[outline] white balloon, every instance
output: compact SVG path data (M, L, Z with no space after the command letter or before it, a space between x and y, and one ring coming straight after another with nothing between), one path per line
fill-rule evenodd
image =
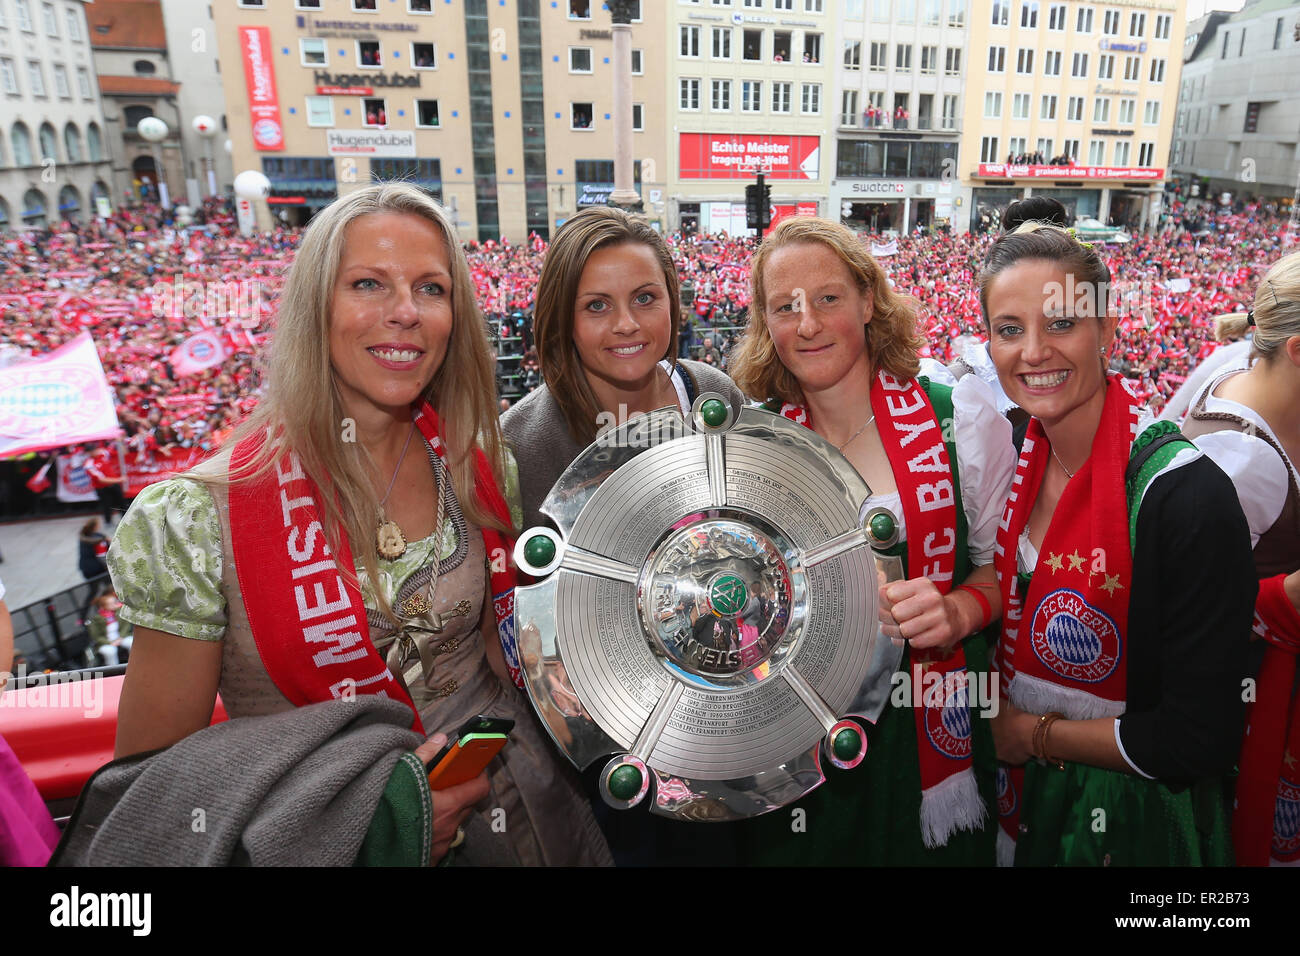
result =
M151 116L140 120L136 128L140 136L150 142L159 142L166 138L169 132L169 128L163 120Z
M202 136L209 137L215 136L217 131L217 123L211 116L205 115L199 115L193 118L191 125L193 129Z
M226 139L224 143L224 148L227 153L232 153L233 149L233 144L231 139Z
M250 200L258 200L265 199L269 194L271 185L269 179L261 172L254 170L245 170L236 176L234 182L234 191L238 197Z

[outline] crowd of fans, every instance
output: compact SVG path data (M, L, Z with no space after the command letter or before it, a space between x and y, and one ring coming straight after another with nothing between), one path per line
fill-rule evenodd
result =
M190 449L212 450L258 399L260 345L270 332L278 288L297 242L297 230L286 227L248 239L240 236L227 207L210 202L185 226L164 218L157 206L122 210L108 219L5 238L0 245L0 365L50 350L89 330L117 400L128 453L137 461ZM1170 208L1163 228L1103 249L1116 281L1113 296L1123 315L1115 364L1136 382L1140 397L1159 409L1198 361L1214 350L1210 318L1248 303L1260 273L1282 254L1286 222L1253 206L1237 211L1203 212L1193 231L1179 208ZM897 239L897 252L881 260L892 283L918 301L931 358L951 362L957 337L983 333L975 278L993 235L938 233ZM678 353L726 368L727 355L748 320L750 258L755 246L753 238L679 234L670 238L686 299ZM526 243L470 242L466 246L478 302L498 334L502 395L514 399L541 383L530 329L533 300L546 243L534 236ZM226 355L220 365L189 375L177 371L169 356L188 338L206 329L221 337ZM214 308L202 289L251 289L237 307ZM100 460L117 454L104 449Z

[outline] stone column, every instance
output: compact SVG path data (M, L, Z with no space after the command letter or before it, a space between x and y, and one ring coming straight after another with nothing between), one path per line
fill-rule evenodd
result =
M631 26L632 4L627 0L606 0L612 19L613 66L614 82L613 111L615 184L608 204L630 211L640 212L643 208L641 199L634 187L632 105L631 42Z

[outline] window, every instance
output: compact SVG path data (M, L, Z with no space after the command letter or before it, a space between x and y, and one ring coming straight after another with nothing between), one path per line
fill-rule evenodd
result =
M870 71L884 72L887 67L887 58L888 44L884 42L872 42L870 46Z
M151 60L142 59L134 61L133 68L135 75L142 76L154 75L156 72L156 66Z
M1031 75L1033 72L1034 49L1030 48L1019 48L1017 56L1017 73L1023 75Z
M640 103L634 103L632 108L633 130L635 132L644 131L644 104Z
M954 94L950 94L943 97L943 103L942 124L943 128L951 130L956 128L956 124L958 97Z
M328 66L328 58L325 40L317 38L300 38L299 42L300 48L300 64L304 66Z
M731 59L731 47L732 31L730 27L720 28L714 27L712 31L712 57L716 59Z
M592 102L571 102L571 130L590 130L594 128L594 110Z
M945 75L956 76L960 74L961 68L961 53L962 51L960 47L950 47L945 50Z
M858 98L858 91L854 90L845 90L843 93L842 108L840 121L840 125L845 126L857 126Z
M1008 143L1008 147L1011 154L1018 159L1027 155L1026 138L1022 136L1019 137L1010 137Z
M993 26L1007 26L1009 22L1009 14L1010 0L992 0L992 15L991 22Z
M1161 40L1167 40L1170 36L1171 21L1172 17L1167 14L1160 14L1155 17L1154 39Z
M857 71L861 69L861 60L862 44L860 40L847 41L844 50L843 64L845 69Z
M432 14L432 5L431 0L408 0L407 11L414 14ZM321 0L309 0L313 7L319 8Z
M64 128L64 139L65 149L70 163L79 163L84 160L79 133L75 124L69 122Z
M295 9L305 9L318 10L321 6L321 0L295 0Z
M891 0L872 0L872 20L876 22L889 22L891 14Z
M1067 9L1064 4L1052 4L1049 8L1048 31L1062 32L1066 29Z
M741 112L759 112L762 108L762 81L742 81L741 102ZM775 112L789 112L790 84L786 83L782 84L774 84L773 99L773 106ZM784 91L784 107L778 107L778 101L783 87Z
M921 57L920 72L923 74L935 74L937 70L938 47L931 45L921 46Z
M1113 78L1114 70L1115 56L1108 54L1101 54L1099 57L1099 64L1098 79L1109 79Z
M1221 58L1226 60L1229 40L1229 32L1225 29L1223 36L1223 42L1221 50Z
M635 48L630 50L631 58L631 73L634 75L644 75L643 66L643 49Z
M1161 104L1159 100L1146 100L1144 110L1144 125L1158 125Z
M787 82L775 82L772 86L772 112L777 113L791 113L792 84Z
M1021 10L1020 27L1027 29L1036 29L1038 17L1038 3L1034 0L1025 0L1021 5Z
M1155 142L1145 142L1140 145L1138 163L1139 167L1152 167L1154 164L1154 158Z
M774 31L773 36L773 59L777 62L793 62L792 49L793 32L789 31Z
M413 68L419 70L436 68L436 49L435 44L428 42L412 42L411 47L411 63Z
M66 99L71 98L71 91L68 77L66 67L60 64L55 64L52 68L55 86L56 95Z
M1127 141L1120 141L1115 144L1114 158L1116 166L1127 166L1130 161L1130 156L1131 144Z
M865 13L865 0L845 0L843 14L846 19L857 20L863 20Z
M984 136L981 141L980 163L994 163L999 161L998 156L998 137L994 137Z
M1244 55L1244 45L1246 34L1246 30L1244 26L1240 33L1238 54L1238 58Z
M805 0L804 7L805 12L814 13L823 13L823 0Z
M949 0L949 6L948 25L954 27L964 27L965 23L966 0Z
M1140 80L1140 58L1136 56L1129 56L1125 58L1125 64L1124 77L1125 81L1131 82Z
M1130 37L1143 37L1145 30L1145 13L1133 12L1130 17L1129 33Z
M1087 76L1088 70L1088 54L1077 52L1073 54L1072 67L1072 77L1079 78L1083 78Z
M1057 109L1058 99L1057 95L1046 95L1042 97L1040 105L1040 119L1045 120L1055 120L1057 117Z
M1078 10L1076 20L1076 32L1085 34L1089 34L1093 32L1093 9L1089 7L1083 7Z
M731 110L732 86L732 81L728 79L720 80L711 80L711 107L712 111L725 112Z
M24 32L34 32L30 11L29 0L15 0L15 6L19 28Z
M912 46L909 44L896 44L896 61L895 66L898 71L910 71L912 62Z
M1079 156L1080 142L1078 139L1065 139L1063 143L1062 155L1070 158L1077 162Z
M924 5L923 24L929 26L938 26L941 24L942 12L942 4L943 0L923 0Z
M989 47L988 68L987 72L992 73L1001 73L1005 71L1005 47Z
M42 3L42 11L45 29L48 36L55 37L59 37L58 22L56 11L52 3Z
M590 0L569 0L569 10L568 15L569 19L587 20L591 19L591 4Z
M902 23L910 24L915 22L915 0L896 0L897 4L897 22Z
M362 104L363 126L370 127L382 127L387 125L386 99L380 98L362 98Z
M821 93L822 85L818 83L802 83L801 88L801 113L806 114L819 114L821 110Z
M437 99L416 99L416 128L436 128L440 127L439 107Z
M5 93L12 94L17 94L20 92L13 60L7 57L0 57L0 83Z
M76 42L81 42L80 21L76 7L70 7L65 10L65 21L69 40Z
M1258 133L1258 119L1261 107L1261 102L1248 102L1246 105L1245 117L1243 127L1243 132L1248 133Z
M1120 23L1121 15L1119 11L1115 10L1106 10L1104 13L1103 28L1103 34L1108 35L1118 35L1120 30Z
M793 11L793 0L773 0L773 8L776 10L780 10ZM717 0L714 0L716 6Z
M1085 101L1083 96L1069 96L1067 103L1067 121L1081 122L1083 118L1084 105Z
M53 127L48 123L43 123L40 128L39 133L39 140L42 159L58 159L57 138Z
M352 0L352 8L353 12L375 12L377 8L377 0ZM258 0L257 6L264 6L263 0Z
M357 65L362 68L370 68L377 69L382 67L382 58L379 41L373 41L357 40Z
M30 134L26 124L17 121L12 128L12 143L14 158L14 165L19 166L29 166L34 165L34 161Z
M33 95L42 97L45 96L45 91L43 73L40 63L32 61L28 61L29 83Z
M1090 143L1088 165L1093 166L1100 166L1104 164L1104 160L1105 142L1101 140L1091 140Z
M309 127L334 127L333 96L306 96L305 101L307 117L307 123Z
M1131 98L1122 98L1119 100L1118 123L1129 125L1134 124L1135 118L1136 100Z
M757 9L761 9L763 4L763 0L743 0L743 6L747 8Z
M821 47L822 35L819 33L804 33L804 62L811 63L820 63L821 59Z
M1000 92L988 91L985 94L984 109L984 118L995 119L1000 118L1002 114L1002 100L1003 94Z
M743 33L743 59L750 61L757 61L761 59L762 51L762 31L746 29Z
M1094 101L1094 113L1093 122L1098 123L1104 123L1109 121L1109 110L1110 100L1105 98L1099 98Z
M679 30L679 54L683 57L697 58L700 54L699 45L699 27L694 25L680 25Z
M1012 119L1028 119L1030 111L1030 93L1015 93L1013 96L1013 108Z
M1162 58L1154 58L1151 63L1149 78L1152 83L1163 83L1165 74L1165 67L1166 61Z
M696 78L680 78L679 83L679 109L688 110L698 111L700 107L700 80Z
M592 73L592 49L587 47L569 47L569 73Z
M1039 137L1036 143L1036 152L1041 154L1044 164L1052 158L1052 152L1053 140L1049 137Z
M91 85L89 72L86 67L77 67L77 76L79 92L83 100L93 100L93 94Z
M933 129L934 94L924 93L918 95L918 104L916 128L926 130Z

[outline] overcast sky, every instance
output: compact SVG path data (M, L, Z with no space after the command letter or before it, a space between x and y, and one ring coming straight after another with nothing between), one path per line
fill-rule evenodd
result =
M1188 0L1187 11L1187 20L1192 20L1211 10L1239 11L1244 5L1245 0Z

